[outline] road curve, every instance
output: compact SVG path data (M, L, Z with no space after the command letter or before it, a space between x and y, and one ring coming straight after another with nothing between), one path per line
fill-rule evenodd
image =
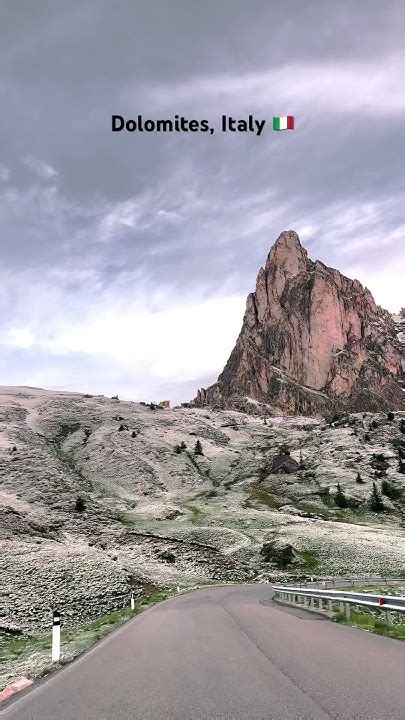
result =
M327 718L350 720L399 720L405 716L405 643L336 624L300 609L283 608L270 600L271 588L265 584L202 589L171 599L144 612L76 661L6 707L1 716L15 720L212 720L323 720Z

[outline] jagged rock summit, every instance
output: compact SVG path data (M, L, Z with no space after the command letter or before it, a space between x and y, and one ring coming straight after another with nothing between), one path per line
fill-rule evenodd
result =
M230 357L216 383L207 389L200 389L194 404L236 408L254 412L266 410L290 414L316 414L330 410L371 411L405 409L404 392L402 388L404 355L394 319L388 312L377 306L369 290L357 280L351 280L319 261L310 260L295 231L284 231L271 248L265 267L260 269L254 293L249 294L241 331Z

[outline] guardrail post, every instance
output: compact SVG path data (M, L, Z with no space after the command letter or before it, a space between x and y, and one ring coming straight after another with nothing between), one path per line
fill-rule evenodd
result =
M60 612L55 610L53 613L52 641L52 647L51 656L52 662L59 662L60 658Z
M328 612L332 613L333 611L333 604L331 599L328 599L327 602Z
M343 614L345 610L344 606L344 602L342 601L339 602L340 613L342 613Z
M319 606L319 610L320 608L322 611L323 607L323 602L322 598L319 598L319 603L318 601Z
M346 618L350 620L351 613L351 609L350 604L346 602L345 605L345 612Z

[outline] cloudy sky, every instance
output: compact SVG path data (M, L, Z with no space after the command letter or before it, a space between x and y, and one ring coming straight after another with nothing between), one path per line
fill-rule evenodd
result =
M240 327L246 298L273 242L283 229L296 229L313 260L317 258L369 286L379 304L395 312L405 303L400 278L405 256L405 181L404 164L405 92L405 2L348 1L196 0L38 0L0 1L0 383L115 394L130 399L183 401L195 396L196 388L214 382L230 353ZM214 135L111 133L111 116L169 118L177 113L191 119L208 119L217 129ZM262 135L219 133L220 114L246 119L249 114L268 121ZM272 115L296 115L295 132L276 133L271 130Z

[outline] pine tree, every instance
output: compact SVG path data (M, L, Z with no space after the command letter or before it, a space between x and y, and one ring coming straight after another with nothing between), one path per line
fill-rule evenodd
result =
M199 439L196 442L194 450L194 454L197 455L203 455L203 451L201 443Z
M86 504L85 500L82 496L78 496L76 500L75 507L75 508L77 512L83 512L86 508Z
M362 478L359 472L358 471L356 478L356 483L359 484L365 484L365 482Z
M374 512L380 512L384 510L384 505L380 494L378 490L375 482L373 482L373 488L371 494L369 503L370 505L370 509Z
M339 483L337 485L337 491L335 497L334 496L335 503L338 507L343 508L347 508L348 506L348 502L343 492Z

